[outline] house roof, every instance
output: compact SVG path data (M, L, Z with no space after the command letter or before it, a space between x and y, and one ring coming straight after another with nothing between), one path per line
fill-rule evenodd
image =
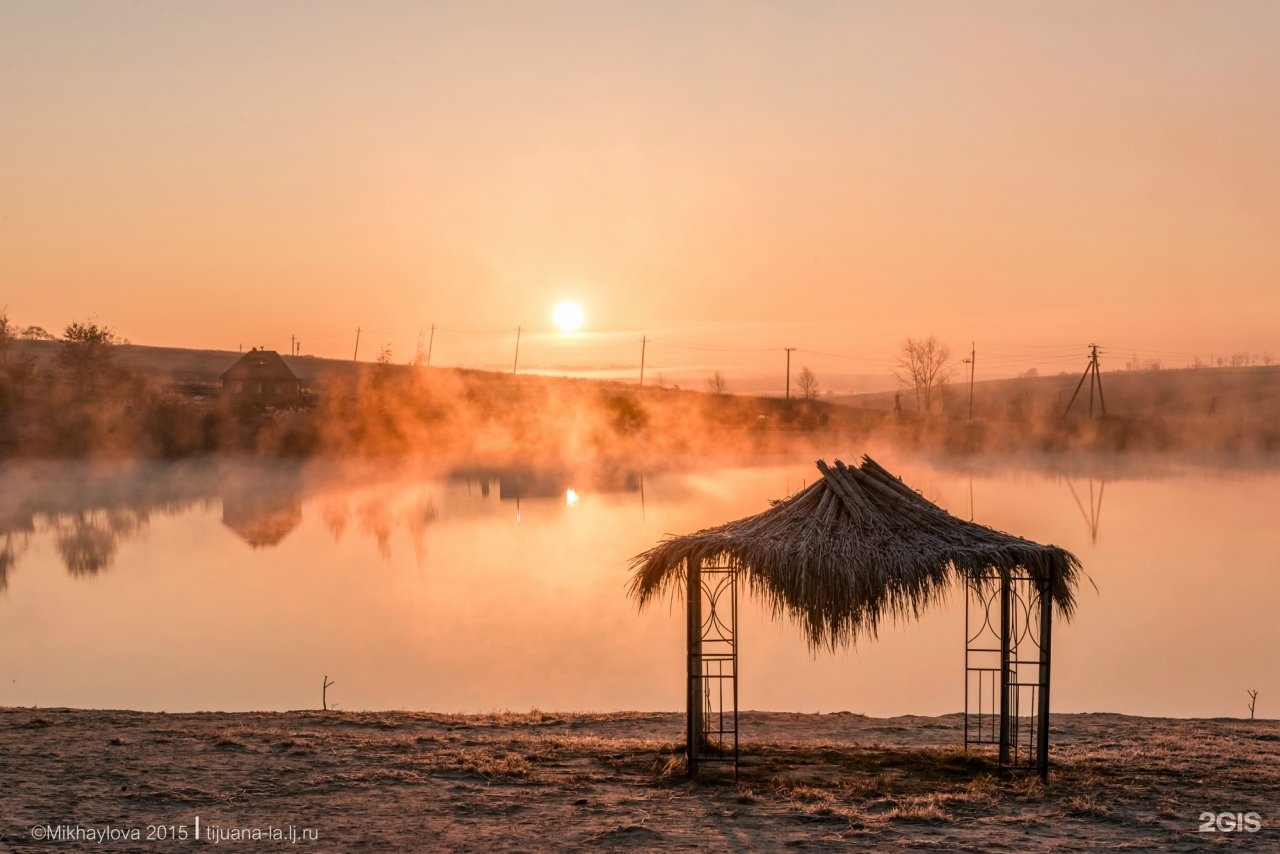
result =
M944 598L951 585L966 578L982 586L995 583L1003 573L1024 570L1043 588L1045 582L1060 613L1069 619L1074 607L1074 590L1082 570L1076 557L1061 547L1040 544L953 516L911 489L867 456L859 466L816 464L823 476L806 488L756 515L683 536L671 536L633 560L630 593L642 606L664 591L676 592L684 583L686 560L726 558L736 562L751 590L762 595L777 616L787 612L799 619L813 648L849 645L861 634L874 635L882 617L918 617L925 607Z
M277 351L266 350L251 350L221 375L222 380L257 380L268 381L291 380L295 381L299 379L284 361Z

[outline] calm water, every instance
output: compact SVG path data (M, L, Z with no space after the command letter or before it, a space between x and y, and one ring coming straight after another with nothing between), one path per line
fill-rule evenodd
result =
M0 705L111 707L172 711L316 708L327 675L330 701L345 709L496 710L673 710L682 707L683 607L664 603L639 614L624 594L628 560L667 533L683 533L756 512L815 478L808 461L784 466L586 477L478 470L445 478L395 467L192 463L113 468L64 463L0 467ZM1280 715L1280 529L1275 520L1280 479L1268 471L1191 469L1146 476L1063 476L985 465L974 475L887 453L879 461L955 514L1077 552L1097 587L1083 586L1076 621L1054 632L1054 710L1185 716L1247 716L1246 689L1257 688L1259 716ZM771 622L758 602L747 599L740 618L743 709L939 714L963 707L963 599L958 595L917 623L883 626L880 637L838 654L810 654L795 624Z

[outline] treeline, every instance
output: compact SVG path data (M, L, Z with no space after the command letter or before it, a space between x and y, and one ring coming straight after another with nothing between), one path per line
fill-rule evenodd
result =
M470 460L587 466L594 461L624 458L633 461L758 456L791 447L831 421L830 406L817 402L702 394L668 389L639 389L621 384L475 371L375 364L347 374L320 376L307 392L307 407L272 411L234 405L215 388L178 388L155 373L123 367L115 357L115 336L110 330L91 323L71 324L50 357L50 344L41 345L45 358L37 359L12 337L0 355L0 365L22 365L20 372L0 370L0 457L137 457L176 458L211 454L417 456L453 463Z
M177 384L154 363L143 369L123 365L115 333L89 320L67 325L61 340L27 341L0 315L0 457L78 458L113 457L174 458L222 454L286 456L414 456L453 465L470 461L584 467L625 460L628 465L661 467L688 461L742 459L781 454L855 455L871 445L953 453L1116 451L1243 453L1280 451L1280 371L1262 367L1208 376L1192 371L1176 385L1159 388L1137 376L1127 385L1107 375L1112 415L1092 419L1083 405L1064 416L1075 378L1042 378L1009 386L997 396L979 394L973 417L953 386L939 386L926 394L904 382L904 391L836 404L812 399L790 400L705 393L592 381L380 363L313 375L304 408L274 411L235 407L209 382Z

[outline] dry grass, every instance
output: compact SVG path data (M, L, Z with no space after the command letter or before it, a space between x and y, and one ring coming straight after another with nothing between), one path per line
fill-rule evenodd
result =
M1251 850L1270 850L1280 795L1280 722L1156 721L1101 714L1055 717L1054 767L1047 787L1034 775L1001 776L990 758L921 742L961 737L959 717L886 721L850 716L746 714L740 773L721 767L695 783L688 780L678 735L684 722L675 714L499 714L479 716L337 713L150 715L144 713L0 710L0 748L10 760L0 775L12 821L31 825L67 813L69 792L90 813L157 823L199 814L247 823L307 814L323 825L332 848L412 849L428 836L442 847L458 850L501 850L517 838L537 849L592 847L631 849L839 848L853 840L875 848L1192 850L1225 843L1196 833L1201 810L1257 812L1268 822ZM0 843L15 840L7 826L0 826Z

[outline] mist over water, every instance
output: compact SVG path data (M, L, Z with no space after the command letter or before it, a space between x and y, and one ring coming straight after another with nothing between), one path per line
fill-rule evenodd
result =
M328 696L342 708L465 711L538 708L568 710L677 709L682 704L683 607L666 601L639 613L624 594L628 560L668 533L684 533L760 511L818 476L809 461L662 472L473 467L444 473L405 464L235 461L107 466L65 462L5 466L0 513L0 704L185 710L318 708L322 676L338 682ZM1280 539L1269 517L1279 480L1273 470L1206 468L1119 469L1105 460L1045 465L976 466L969 471L899 454L876 453L882 463L954 514L1076 552L1096 586L1080 589L1077 619L1054 632L1054 709L1184 716L1242 715L1246 688L1259 689L1259 714L1280 691L1273 650L1280 647ZM939 714L962 708L963 599L958 589L945 605L908 624L890 625L849 652L811 656L796 625L770 620L760 603L745 596L740 621L743 709Z

